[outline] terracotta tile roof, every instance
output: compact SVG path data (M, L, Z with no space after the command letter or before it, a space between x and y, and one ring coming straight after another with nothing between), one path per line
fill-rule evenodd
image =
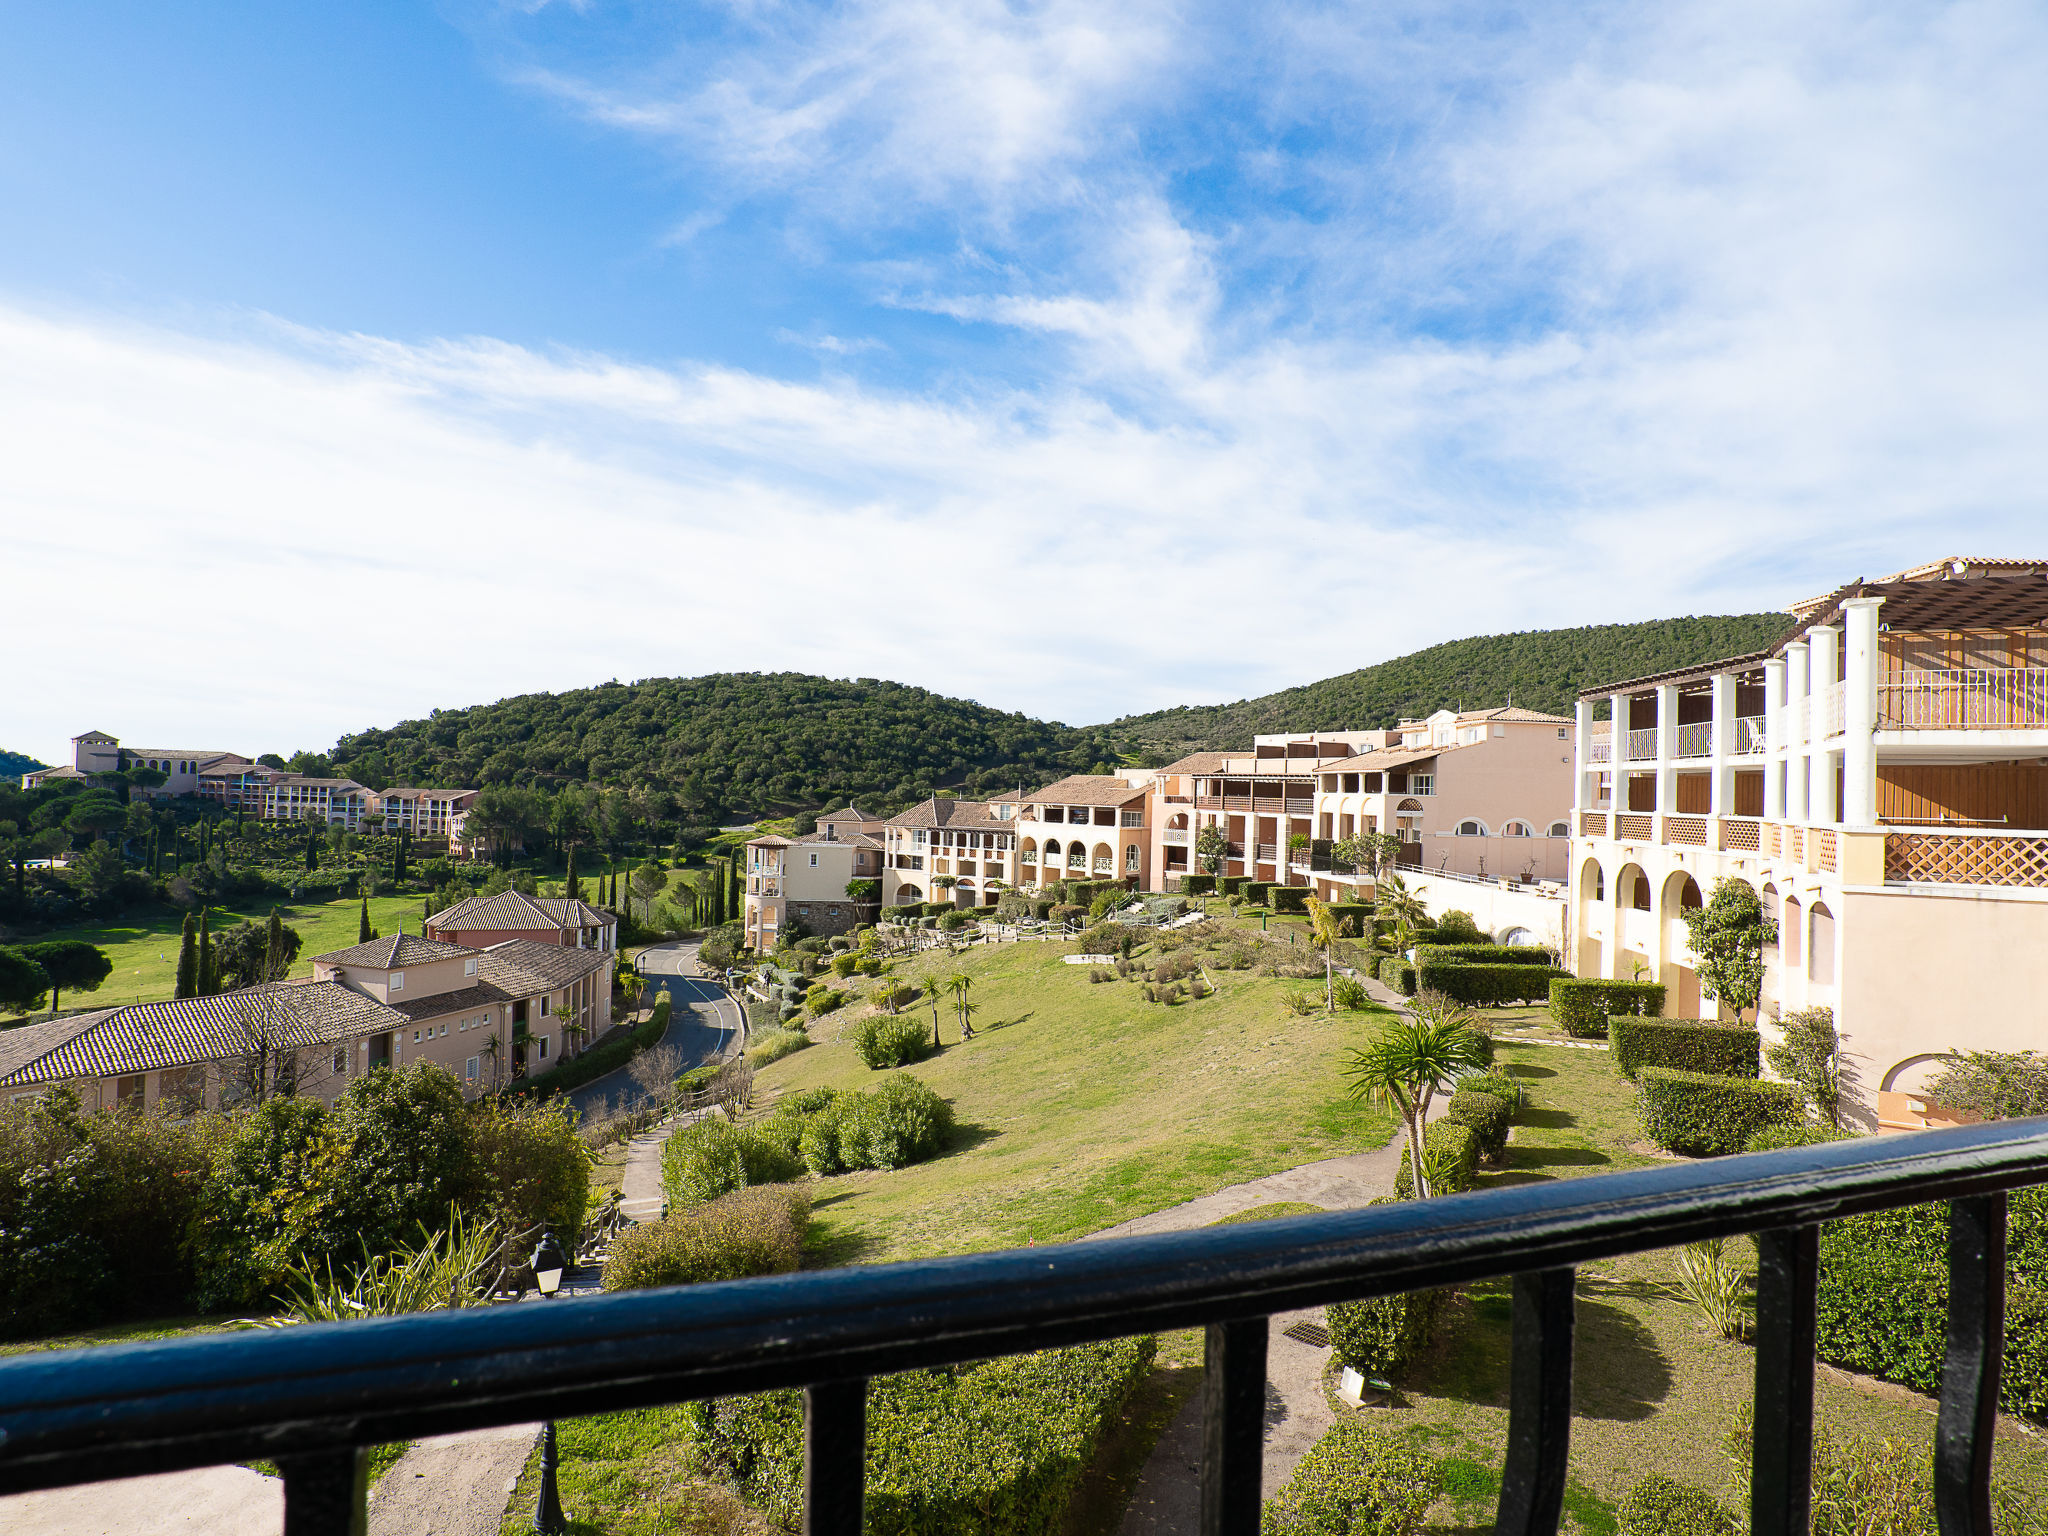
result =
M396 1027L404 1016L337 982L317 982L265 988L252 988L200 998L133 1005L7 1032L0 1040L0 1087L118 1075L245 1057L259 1032L287 1046L313 1045L381 1032Z
M531 901L541 912L554 920L560 927L603 927L616 925L618 916L607 909L598 908L578 898L521 898Z
M391 1007L414 1023L447 1015L467 1012L512 1000L511 994L491 983L481 983L455 991L419 997L393 1003Z
M1504 706L1496 709L1460 713L1455 717L1459 723L1493 722L1534 723L1569 725L1574 723L1572 717L1544 713L1517 706Z
M1009 821L991 816L987 810L988 802L959 800L934 796L891 818L887 826L902 828L966 827L972 829L994 828L1003 829L1014 825Z
M809 845L838 846L862 848L878 848L882 845L876 838L863 832L852 832L829 838L823 829L796 839L788 846Z
M1347 772L1392 770L1457 750L1462 746L1473 746L1479 743L1467 743L1442 746L1399 747L1383 748L1353 757L1321 764L1321 772L1343 771Z
M1119 775L1084 775L1067 776L1025 796L1030 802L1121 806L1148 794L1144 788L1132 786Z
M795 840L778 834L767 834L760 837L750 839L746 845L750 847L784 847L793 846Z
M1154 771L1163 774L1205 775L1223 772L1229 759L1229 754L1214 752L1196 752Z
M500 989L509 997L518 998L562 987L610 966L613 952L521 940L505 940L484 950L479 965L480 980Z
M234 753L216 749L134 747L122 746L121 751L124 756L130 757L179 759L196 761L202 768L224 763L247 764L254 760Z
M381 937L341 950L314 956L315 962L389 970L402 966L477 955L476 949L401 932L387 937Z
M863 812L857 808L849 806L827 812L819 817L819 821L836 823L849 822L882 824L884 819L878 816Z
M429 928L442 932L481 931L559 931L564 928L614 926L617 916L575 898L533 898L510 890L493 895L467 898L427 919Z

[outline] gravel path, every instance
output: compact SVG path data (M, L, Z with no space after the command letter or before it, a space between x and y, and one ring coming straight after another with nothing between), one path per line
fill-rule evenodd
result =
M527 1424L434 1438L419 1442L389 1469L372 1492L368 1508L368 1536L497 1536L509 1497L538 1438L541 1425Z
M283 1483L239 1466L219 1466L183 1472L152 1475L0 1497L0 1529L12 1536L203 1536L277 1536L283 1525Z

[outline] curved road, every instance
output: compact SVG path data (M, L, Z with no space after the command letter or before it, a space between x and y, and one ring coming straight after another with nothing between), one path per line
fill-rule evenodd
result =
M693 942L655 946L642 952L637 963L650 988L667 991L671 1000L670 1024L660 1044L678 1048L683 1057L679 1071L718 1060L738 1041L745 1027L741 1010L720 985L685 973L694 970L697 947ZM624 1066L573 1091L567 1096L579 1112L587 1115L602 1100L610 1100L612 1109L633 1108L645 1095Z

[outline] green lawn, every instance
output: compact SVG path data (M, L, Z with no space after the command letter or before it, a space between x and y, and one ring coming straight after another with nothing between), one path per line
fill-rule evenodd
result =
M167 909L100 924L89 924L38 935L36 939L83 939L105 950L114 968L96 994L65 992L63 1007L108 1007L170 998L174 995L182 915ZM304 942L293 975L310 976L312 956L353 945L358 937L360 904L355 897L320 903L281 902L285 923L299 932ZM387 896L370 900L371 922L385 936L394 933L402 920L410 932L421 932L424 909L420 896ZM274 902L265 900L214 908L210 924L215 934L243 918L265 921Z
M1377 1013L1293 1018L1280 1005L1283 991L1307 984L1215 970L1216 996L1171 1007L1146 1003L1132 982L1089 983L1088 968L1062 965L1066 944L1030 943L922 957L897 968L899 983L960 972L971 977L977 1036L963 1045L949 1006L942 1008L943 1053L908 1069L953 1102L962 1133L952 1154L903 1171L846 1174L819 1182L815 1217L822 1258L833 1261L889 1260L1067 1240L1251 1178L1386 1143L1394 1119L1348 1099L1338 1068L1342 1050L1362 1037ZM864 1008L850 1006L811 1027L819 1044L762 1069L756 1081L765 1102L791 1087L869 1088L880 1081L842 1040Z

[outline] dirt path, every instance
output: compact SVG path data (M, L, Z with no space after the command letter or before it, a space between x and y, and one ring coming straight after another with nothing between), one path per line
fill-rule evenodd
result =
M145 1476L0 1497L0 1528L13 1536L276 1536L283 1526L283 1489L281 1481L238 1466L218 1466L190 1471Z
M372 1492L368 1507L369 1536L498 1536L507 1503L542 1428L540 1424L527 1424L421 1440L389 1469Z

